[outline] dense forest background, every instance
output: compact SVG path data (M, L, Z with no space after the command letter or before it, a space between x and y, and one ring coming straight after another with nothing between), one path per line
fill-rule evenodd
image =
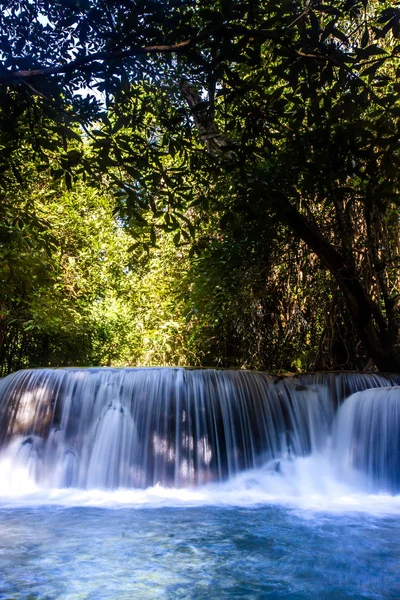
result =
M399 318L400 50L400 5L387 2L290 0L265 2L205 1L9 0L0 3L0 376L23 367L83 365L184 365L251 368L280 371L381 368L400 372Z

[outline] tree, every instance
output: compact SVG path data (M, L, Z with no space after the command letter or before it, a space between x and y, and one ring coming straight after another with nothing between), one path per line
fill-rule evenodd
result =
M399 51L400 8L391 4L352 0L335 0L327 5L315 1L255 2L144 2L93 0L76 0L3 2L1 100L12 126L2 130L3 174L19 167L10 158L24 135L38 151L38 167L48 166L48 154L61 145L60 166L70 187L75 175L86 171L88 179L111 171L125 205L135 211L156 195L167 197L168 215L190 236L189 224L180 216L183 203L204 202L204 196L187 189L182 173L192 169L192 177L210 190L207 200L217 200L219 210L225 196L224 222L251 219L267 223L276 218L313 251L336 280L355 328L369 355L380 369L400 371L398 284L399 103L396 64ZM78 123L93 140L93 155L88 160L81 152L73 125ZM182 162L172 178L164 158L169 155ZM104 105L90 95L83 97L89 87L104 93ZM88 129L95 120L103 122L96 132ZM155 206L154 217L160 220L160 206ZM132 129L135 137L127 139L126 128ZM145 91L138 91L138 81L144 81Z
M132 343L128 322L132 318L125 309L122 297L131 280L126 272L130 258L128 249L132 241L119 225L113 213L115 202L109 194L101 194L79 182L73 191L67 191L63 180L54 181L48 172L43 172L38 176L34 162L30 161L21 166L20 173L23 177L24 186L9 178L7 193L3 191L1 206L0 233L0 317L0 373L4 374L25 366L43 366L91 364L106 364L121 356ZM117 337L121 347L116 354L113 344Z

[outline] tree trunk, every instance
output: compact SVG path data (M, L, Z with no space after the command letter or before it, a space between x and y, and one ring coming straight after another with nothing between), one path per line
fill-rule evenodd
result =
M366 351L380 371L400 372L400 351L399 324L397 319L393 318L394 310L387 320L378 305L363 287L362 281L352 265L346 263L345 259L322 235L316 226L299 212L295 206L281 193L277 191L271 193L271 189L259 180L256 185L255 194L265 194L271 202L277 216L281 223L289 227L318 257L335 278L343 294L348 311ZM221 155L223 150L225 157L231 142L225 136L220 134L212 113L207 110L194 112L194 120L203 141L207 144L208 150L214 156ZM182 81L180 87L184 98L191 109L195 109L201 102L200 96L187 81Z
M340 253L324 238L316 227L309 221L279 192L272 198L275 211L281 222L289 227L319 258L335 278L344 296L347 308L361 340L366 350L378 368L383 371L400 372L400 341L396 332L393 336L393 328L389 327L388 323L380 308L366 292L358 275L352 267L348 266Z

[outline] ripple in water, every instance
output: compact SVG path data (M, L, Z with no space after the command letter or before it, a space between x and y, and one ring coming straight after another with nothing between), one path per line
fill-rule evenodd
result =
M399 561L400 524L397 518L357 514L337 516L325 513L303 515L283 507L271 506L254 508L188 507L145 510L77 508L3 509L0 513L0 599L132 599L175 598L206 599L261 599L266 598L291 600L396 599L400 598Z

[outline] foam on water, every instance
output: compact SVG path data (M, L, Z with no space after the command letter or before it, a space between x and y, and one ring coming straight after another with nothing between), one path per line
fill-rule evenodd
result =
M375 516L400 515L400 495L395 496L384 492L374 494L368 493L365 481L355 471L352 486L348 483L349 473L344 481L339 478L326 454L322 454L289 460L280 460L278 472L274 463L267 465L263 468L246 471L228 481L196 487L178 488L166 487L159 484L145 489L132 489L120 488L116 490L67 488L44 488L36 483L29 474L28 469L22 466L18 468L5 458L0 461L0 481L9 481L8 489L0 488L0 507L58 506L67 508L74 507L94 507L111 509L130 508L195 507L209 506L250 508L265 505L280 505L308 512L343 513L354 512L367 513Z
M0 506L6 507L51 505L67 507L144 508L213 506L258 507L264 505L282 505L306 512L364 512L376 515L400 515L399 464L400 414L400 388L390 387L397 379L375 375L311 376L278 380L259 373L208 371L186 371L178 369L81 370L29 371L7 378L0 385Z

